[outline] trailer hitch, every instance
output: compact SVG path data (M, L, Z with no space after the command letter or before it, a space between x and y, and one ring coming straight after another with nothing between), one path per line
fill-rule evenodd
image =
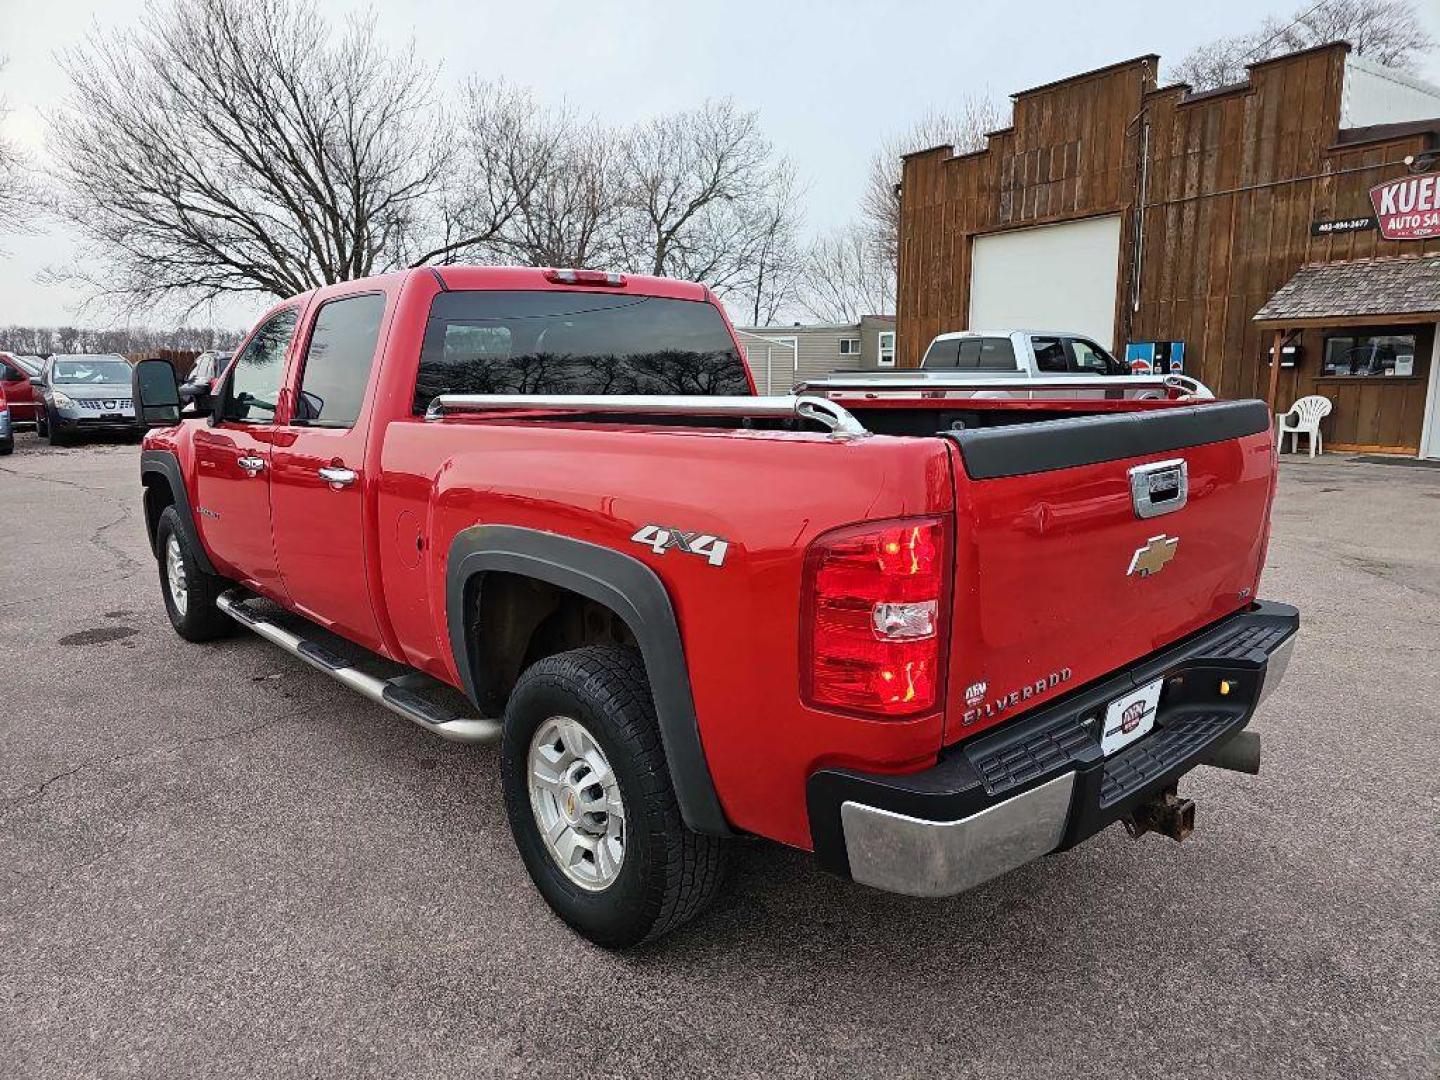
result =
M1135 807L1133 811L1122 819L1127 832L1133 838L1138 838L1148 832L1155 832L1165 835L1178 842L1189 836L1193 830L1195 807L1193 801L1179 798L1176 785L1172 785Z

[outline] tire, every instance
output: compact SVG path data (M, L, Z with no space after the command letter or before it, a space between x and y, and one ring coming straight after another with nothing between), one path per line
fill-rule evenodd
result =
M157 525L157 538L159 573L162 595L171 624L182 638L197 643L218 639L232 633L235 624L215 603L216 599L229 585L225 580L202 569L181 525L180 512L173 505L165 508ZM172 588L172 559L184 575L183 589Z
M505 711L501 769L509 825L530 877L554 912L578 933L604 948L623 949L657 938L699 914L715 897L723 880L723 841L691 832L682 821L660 739L649 683L641 658L633 648L590 646L542 659L521 674ZM604 795L606 808L615 806L610 786L583 755L570 766L569 784L544 789L532 800L532 773L539 774L567 756L565 733L555 725L573 721L599 752L618 793L622 813L580 814L582 827L567 830L590 842L602 816L606 832L594 845L588 867L582 846L571 873L562 868L560 854L541 833L540 816L549 812L562 827L566 794L570 813ZM605 846L616 831L623 851L615 868L614 846Z
M14 450L14 443L13 438L0 442L0 456L6 456L12 454Z
M47 415L44 425L44 435L51 447L62 447L68 445L70 441L69 436L64 432Z

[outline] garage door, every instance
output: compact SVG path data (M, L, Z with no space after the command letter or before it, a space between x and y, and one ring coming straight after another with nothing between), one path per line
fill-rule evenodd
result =
M977 237L972 247L971 294L968 328L973 329L1031 328L1076 331L1114 349L1114 322L1121 227L1119 215Z

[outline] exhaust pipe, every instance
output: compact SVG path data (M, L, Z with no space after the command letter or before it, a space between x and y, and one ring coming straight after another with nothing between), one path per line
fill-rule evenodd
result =
M1260 773L1261 745L1260 733L1242 729L1224 743L1214 747L1202 758L1200 763L1214 767L1255 775Z
M1179 798L1176 788L1172 786L1137 806L1123 821L1128 834L1133 838L1138 838L1148 832L1155 832L1165 835L1178 842L1183 840L1193 832L1195 807L1193 801Z

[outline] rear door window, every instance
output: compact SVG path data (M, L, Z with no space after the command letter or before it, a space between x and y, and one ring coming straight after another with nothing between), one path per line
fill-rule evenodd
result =
M1036 337L1032 340L1038 372L1061 374L1069 371L1068 351L1061 339L1053 337Z
M1017 370L1016 359L1012 343L1008 337L987 337L979 340L979 353L976 367L982 370L1005 371L1013 372Z
M329 301L319 309L306 353L293 422L298 425L349 429L358 420L375 358L386 299L383 294L368 294Z
M413 402L415 414L423 414L433 398L442 394L614 394L747 395L751 388L744 363L719 311L709 303L667 298L566 291L453 291L439 294L433 302L426 329Z

